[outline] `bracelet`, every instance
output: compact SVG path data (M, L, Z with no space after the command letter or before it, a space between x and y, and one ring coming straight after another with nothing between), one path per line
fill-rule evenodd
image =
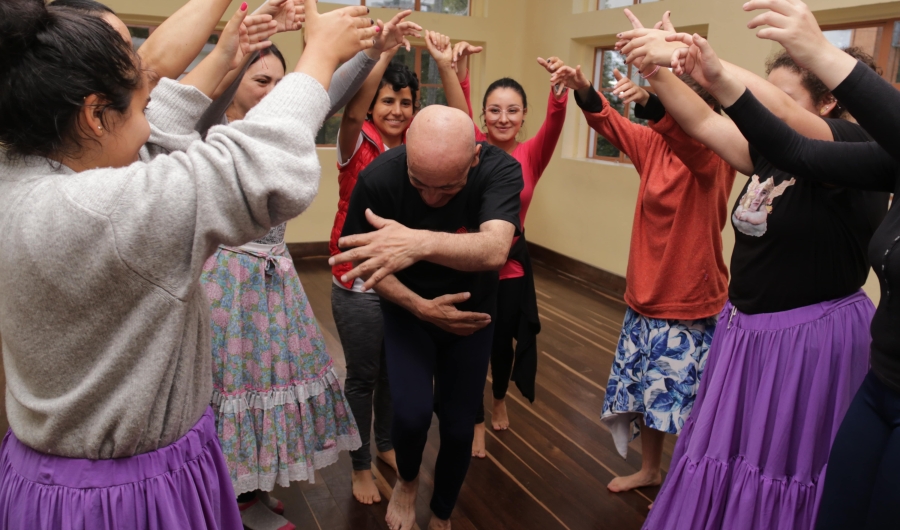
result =
M656 65L656 66L650 73L646 74L641 73L641 77L644 79L647 79L651 77L657 73L660 69L660 65Z

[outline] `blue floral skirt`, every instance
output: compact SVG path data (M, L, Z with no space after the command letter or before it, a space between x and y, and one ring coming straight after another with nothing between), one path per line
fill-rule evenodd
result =
M628 307L626 314L608 384L601 419L610 428L618 451L624 459L627 454L628 443L640 434L638 419L642 418L645 425L653 429L671 434L679 434L691 412L718 319L718 315L696 320L671 320L648 318Z

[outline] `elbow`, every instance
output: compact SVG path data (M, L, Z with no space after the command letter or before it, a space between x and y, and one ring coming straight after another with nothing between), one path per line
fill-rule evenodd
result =
M487 264L488 270L493 271L497 271L501 270L506 263L508 259L509 249L510 251L510 245L507 245L505 248L491 253L491 255Z

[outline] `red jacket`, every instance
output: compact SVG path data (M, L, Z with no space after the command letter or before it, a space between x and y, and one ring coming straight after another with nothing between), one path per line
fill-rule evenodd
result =
M341 252L337 244L342 232L346 218L351 196L360 172L386 150L378 128L371 121L365 120L361 133L363 140L361 146L344 166L338 161L339 198L338 207L333 226L329 246L330 255L334 256ZM353 268L351 263L335 265L332 270L334 276L339 282L341 276ZM352 287L353 282L346 283L340 282L348 289Z

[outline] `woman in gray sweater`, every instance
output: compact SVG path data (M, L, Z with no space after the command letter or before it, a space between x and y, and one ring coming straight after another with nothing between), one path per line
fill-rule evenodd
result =
M61 9L48 11L41 0L6 0L0 4L0 286L0 331L7 382L7 413L11 427L0 451L0 520L9 528L216 528L241 529L230 481L208 407L212 391L207 300L198 282L203 264L219 244L239 245L265 234L270 228L304 211L316 193L320 169L315 152L315 135L330 105L326 90L336 66L370 45L376 30L363 7L349 7L318 16L315 0L307 0L307 46L297 68L244 121L211 129L204 143L192 127L210 101L200 90L168 80L161 81L149 106L149 88L135 54L121 36L101 19ZM197 76L230 70L249 48L241 11L223 32L223 45L195 69Z

